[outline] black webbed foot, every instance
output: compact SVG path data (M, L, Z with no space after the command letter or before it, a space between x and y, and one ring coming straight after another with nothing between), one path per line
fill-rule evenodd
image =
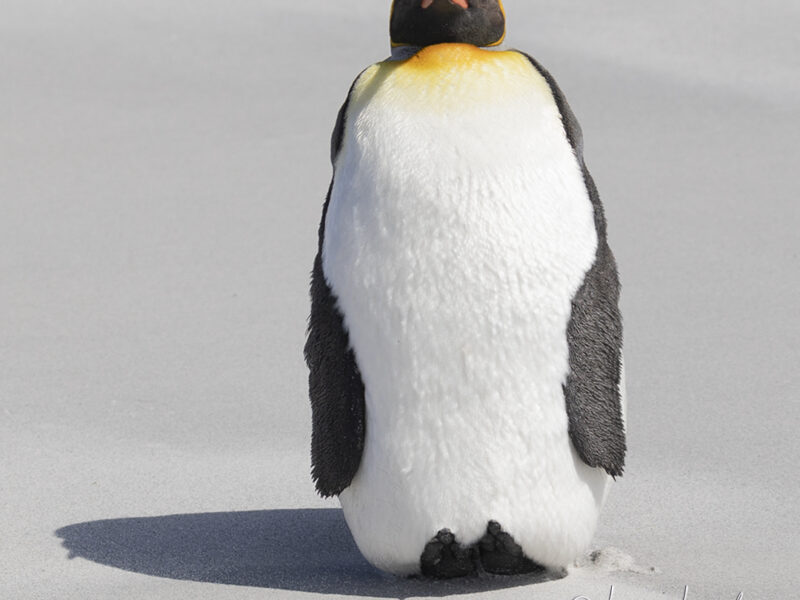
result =
M544 568L525 556L520 546L516 543L511 535L502 530L501 525L495 521L490 521L487 527L487 532L481 539L478 544L481 564L486 572L503 575L530 573L544 571Z
M454 536L449 529L442 529L426 544L420 559L422 574L429 577L442 578L451 578L469 575L475 571L475 565L472 559L472 550L457 543Z

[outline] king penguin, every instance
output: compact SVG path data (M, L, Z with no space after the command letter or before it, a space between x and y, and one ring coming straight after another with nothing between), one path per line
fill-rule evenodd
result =
M448 578L483 572L509 574L544 570L561 573L589 547L611 479L622 474L626 451L619 282L597 189L584 163L581 128L555 81L536 61L522 52L497 49L505 35L505 12L500 0L394 0L390 11L392 57L365 69L351 86L332 134L333 176L323 208L311 285L311 310L306 350L312 411L312 477L321 496L338 496L356 545L369 562L388 573Z

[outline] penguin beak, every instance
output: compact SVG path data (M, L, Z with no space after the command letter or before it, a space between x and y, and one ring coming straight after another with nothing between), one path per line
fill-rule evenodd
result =
M450 4L456 5L462 9L467 10L469 7L468 0L448 0ZM422 0L421 5L421 9L426 9L430 7L434 2L434 0Z

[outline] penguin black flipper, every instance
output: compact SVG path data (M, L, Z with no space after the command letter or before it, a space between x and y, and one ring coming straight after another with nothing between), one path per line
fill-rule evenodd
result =
M365 416L364 386L345 326L343 317L337 306L337 300L323 273L322 252L327 211L333 186L332 180L323 209L319 232L318 252L314 262L311 285L311 309L307 339L304 350L306 362L309 368L309 392L312 408L312 477L321 496L336 496L349 486L358 469L363 451L366 421ZM331 155L334 162L341 147L346 113L350 94L340 110L331 140Z
M534 67L545 79L550 87L561 115L566 134L580 165L593 208L598 241L594 263L585 276L582 284L572 301L572 311L567 330L570 370L564 386L570 438L581 459L590 467L602 467L610 475L616 477L623 473L626 450L626 439L622 411L620 389L622 340L622 324L618 306L620 287L615 259L608 245L606 222L603 209L596 186L584 162L582 133L579 123L554 79L535 59L525 54Z

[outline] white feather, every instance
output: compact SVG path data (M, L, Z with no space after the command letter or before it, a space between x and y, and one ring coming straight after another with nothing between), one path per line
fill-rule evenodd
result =
M491 52L501 58L474 67L429 73L375 66L363 74L351 97L326 223L322 266L342 311L366 390L366 441L361 466L350 487L339 496L347 521L362 554L379 568L402 575L417 572L422 548L440 528L450 528L463 545L479 540L491 518L500 522L532 559L553 569L565 566L590 544L609 477L581 462L570 442L562 388L568 369L567 327L572 299L594 259L597 243L592 208L579 166L565 134L555 101L544 79L519 54Z

